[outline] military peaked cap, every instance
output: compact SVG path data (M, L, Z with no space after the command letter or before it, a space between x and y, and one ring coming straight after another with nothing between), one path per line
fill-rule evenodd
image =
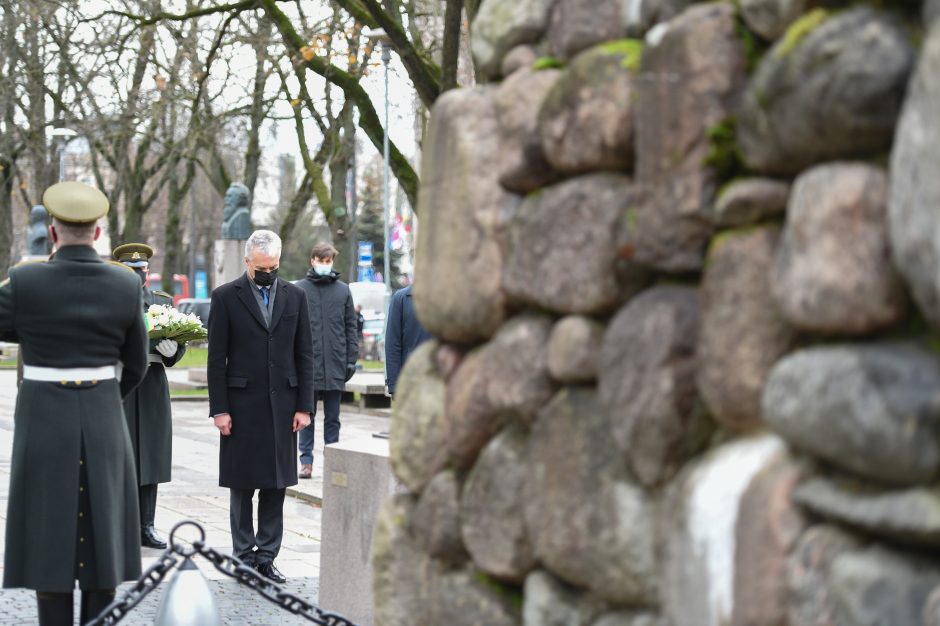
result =
M56 183L48 188L43 195L43 204L51 215L62 222L71 223L87 223L94 222L108 213L109 207L109 202L106 196L99 190L88 185L72 181Z
M116 260L127 265L134 267L141 267L147 265L154 252L153 248L148 245L141 243L129 243L116 247L112 252L112 257Z

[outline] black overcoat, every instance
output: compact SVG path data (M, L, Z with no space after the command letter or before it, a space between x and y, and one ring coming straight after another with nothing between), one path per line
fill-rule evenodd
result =
M311 412L313 408L313 359L307 302L303 291L286 281L278 279L269 330L251 290L255 288L244 273L237 279L213 290L209 320L208 376L210 416L228 413L232 419L232 433L228 437L220 434L219 483L222 487L246 489L283 488L297 484L296 435L293 431L293 416L296 411Z
M8 281L0 287L0 338L19 342L24 365L61 368L94 367L124 363L120 384L116 380L43 382L24 379L17 395L4 559L4 587L22 587L51 592L70 592L77 578L82 589L107 589L141 575L140 530L134 458L120 400L142 381L147 367L147 341L139 278L126 268L104 263L90 246L70 246L60 249L50 261L11 268ZM80 468L86 468L93 555L88 555L87 542L79 545Z
M185 353L185 345L179 345L175 354L168 358L159 354L154 347L161 340L149 340L149 367L143 382L124 401L124 410L130 437L134 449L139 485L146 485L169 482L171 478L172 452L172 417L168 383L165 368L175 365ZM152 291L144 286L143 291L143 308L145 312L152 304L172 306L172 298L167 294Z
M314 389L318 391L345 390L347 366L356 364L359 354L359 335L357 317L350 289L347 284L338 279L340 274L334 271L325 276L317 275L311 267L305 278L295 283L306 293L310 314L310 329L315 357L314 362Z

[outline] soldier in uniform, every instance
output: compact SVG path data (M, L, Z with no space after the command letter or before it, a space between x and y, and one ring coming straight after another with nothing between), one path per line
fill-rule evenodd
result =
M48 231L57 250L48 261L15 266L0 287L0 339L19 342L24 364L23 381L18 391L6 527L3 586L36 589L40 625L72 625L75 580L81 590L81 619L83 624L112 602L116 585L141 574L138 503L133 453L120 401L143 380L147 370L147 336L142 311L142 292L138 278L124 266L102 261L92 246L101 231L96 222L109 211L107 198L97 189L75 182L61 182L47 189L42 199L53 219Z
M167 376L164 368L174 366L182 357L186 349L172 339L149 341L149 368L142 384L124 399L124 411L136 461L141 528L141 545L149 548L166 549L166 542L156 534L154 523L158 484L169 482L171 477L172 435L171 406ZM112 255L115 260L133 269L143 282L143 307L144 313L153 304L172 306L172 296L162 291L151 290L146 284L149 262L154 249L143 243L128 243L114 249Z

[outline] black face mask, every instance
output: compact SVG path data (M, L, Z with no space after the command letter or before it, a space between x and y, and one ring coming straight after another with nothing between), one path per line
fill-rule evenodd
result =
M279 270L276 268L269 272L265 271L255 270L254 281L258 286L263 287L271 286L275 281Z
M134 271L135 273L140 279L143 284L147 284L146 283L147 276L145 271L141 269L136 269L135 267Z

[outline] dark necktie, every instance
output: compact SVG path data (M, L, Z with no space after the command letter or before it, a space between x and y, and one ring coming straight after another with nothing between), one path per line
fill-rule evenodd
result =
M263 302L266 308L268 307L269 301L269 287L261 287L261 295L262 293Z

